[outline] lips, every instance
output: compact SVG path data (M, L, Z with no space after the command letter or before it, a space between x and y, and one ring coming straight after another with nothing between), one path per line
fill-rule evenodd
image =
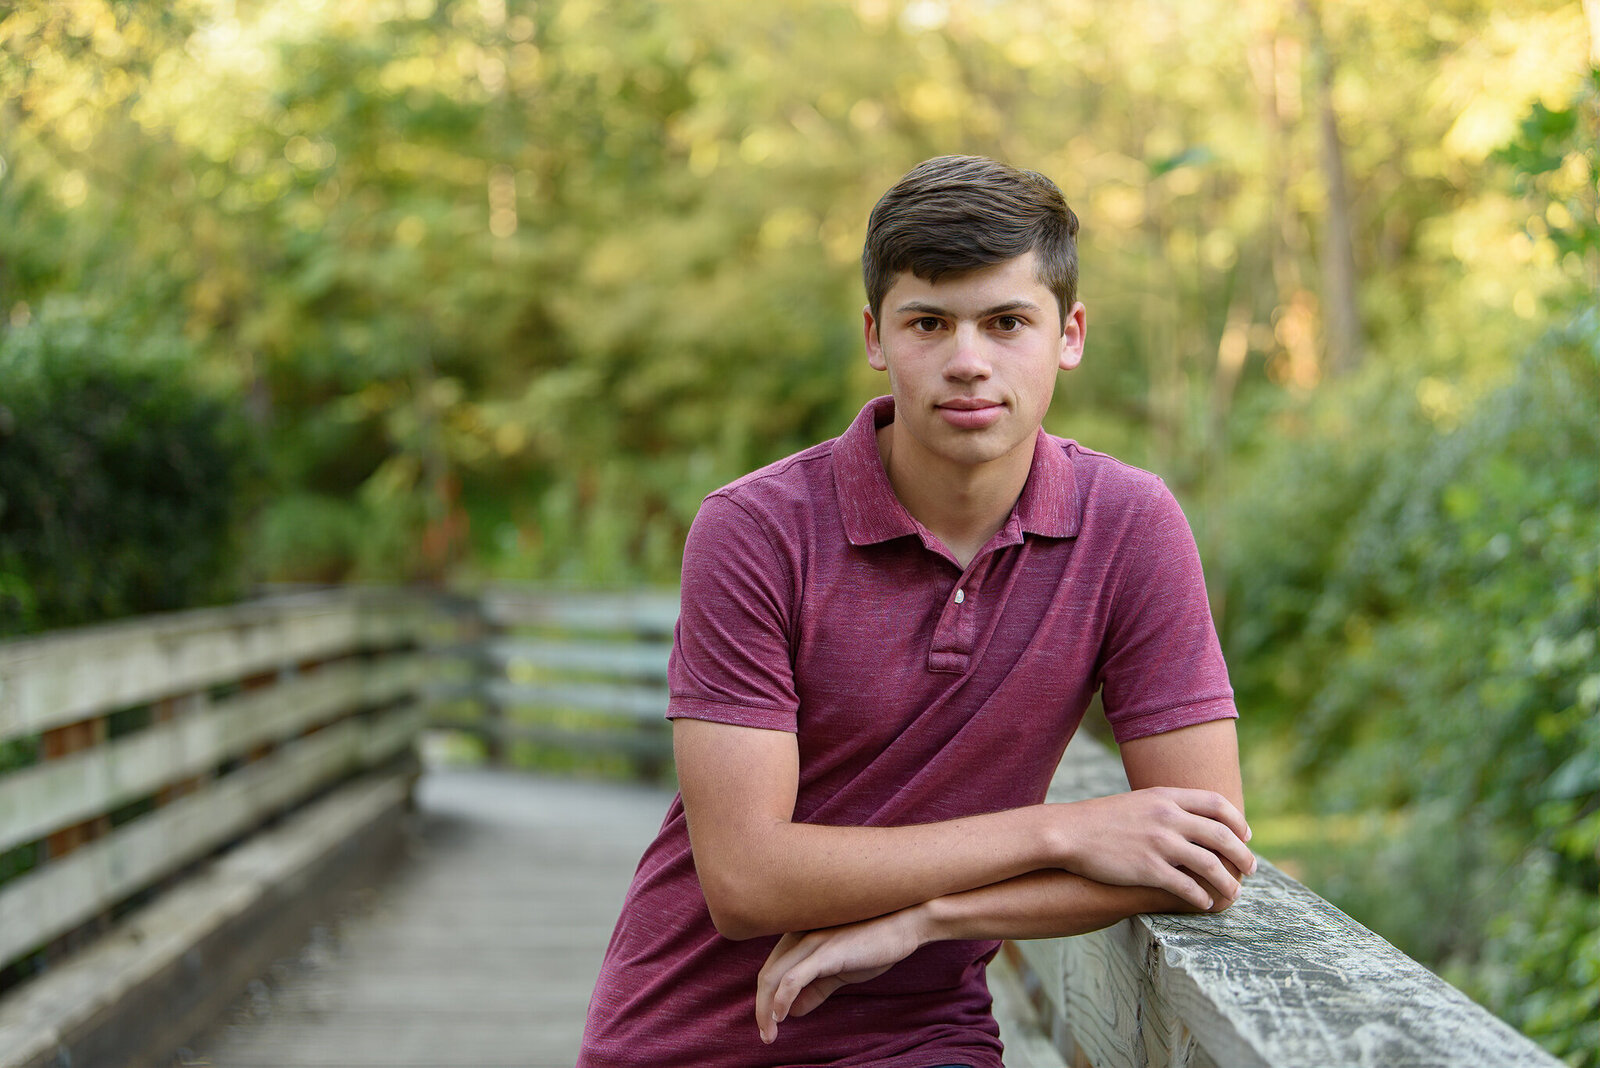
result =
M960 411L975 411L1000 406L1000 402L976 398L955 398L939 403L937 407L945 409Z
M1004 405L999 402L977 398L953 398L937 405L936 409L941 417L948 425L961 430L981 430L993 425L1004 413Z

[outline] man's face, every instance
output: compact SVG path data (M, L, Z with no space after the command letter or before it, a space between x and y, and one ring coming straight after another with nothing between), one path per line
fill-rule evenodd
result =
M896 405L893 450L912 449L915 455L898 457L918 464L976 466L1008 458L1019 462L1020 449L1031 463L1034 438L1051 400L1058 370L1075 368L1082 357L1085 323L1083 304L1072 306L1063 325L1054 293L1038 280L1036 254L1031 253L982 269L932 283L902 271L885 294L877 321L868 307L865 312L866 345L870 366L887 372Z

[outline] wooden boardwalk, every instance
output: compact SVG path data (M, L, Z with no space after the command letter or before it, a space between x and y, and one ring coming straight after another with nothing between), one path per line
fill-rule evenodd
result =
M297 963L282 967L183 1059L220 1068L571 1068L576 1056L590 990L632 870L667 809L671 794L658 789L554 780L487 770L434 769L418 785L419 816L414 858L321 937L314 938Z

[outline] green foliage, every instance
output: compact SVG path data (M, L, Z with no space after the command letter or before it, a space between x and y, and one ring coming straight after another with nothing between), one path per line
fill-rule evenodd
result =
M1593 919L1600 906L1600 588L1600 317L1591 309L1532 348L1512 382L1494 393L1455 431L1424 436L1421 418L1403 404L1350 406L1372 420L1345 445L1343 466L1314 448L1295 454L1259 483L1246 508L1283 496L1250 516L1232 571L1230 652L1249 709L1280 720L1252 728L1291 732L1296 742L1288 775L1301 786L1299 803L1325 813L1369 814L1357 839L1302 858L1311 884L1418 958L1441 966L1510 1021L1581 1064L1593 1065L1595 1012L1600 1006Z
M241 509L252 472L252 440L228 401L189 382L188 354L181 343L159 339L134 340L114 323L96 320L75 305L49 306L32 324L10 330L0 341L0 636L223 600L238 594L235 552Z
M267 434L282 500L267 503L267 542L253 557L267 578L555 574L590 581L671 580L675 546L703 493L746 470L841 430L861 400L884 387L859 358L859 234L875 195L920 158L947 150L994 153L1057 175L1085 220L1082 275L1095 333L1089 361L1070 378L1050 427L1158 468L1182 489L1201 485L1216 457L1259 433L1233 411L1317 382L1315 234L1323 195L1318 142L1301 81L1309 28L1296 5L1258 0L1104 10L1072 0L1022 0L993 7L847 0L794 4L393 0L368 4L130 4L16 4L0 24L0 320L61 291L87 292L128 320L194 340L198 359L242 389ZM1344 128L1364 194L1353 203L1373 348L1471 377L1502 372L1482 343L1526 329L1497 310L1506 297L1472 289L1486 278L1536 304L1549 287L1548 232L1508 264L1503 243L1517 222L1480 180L1483 149L1459 130L1494 127L1499 99L1535 99L1572 80L1574 16L1515 0L1437 12L1356 5L1329 9L1327 35L1342 41ZM1487 13L1512 30L1466 48ZM1492 68L1498 96L1467 93ZM1237 371L1219 373L1222 348L1238 349Z
M1553 108L1542 101L1535 102L1514 139L1497 151L1496 158L1514 170L1518 192L1545 203L1543 222L1553 246L1562 255L1589 256L1600 247L1600 214L1594 210L1596 172L1593 145L1600 108L1600 70L1591 70L1586 84L1565 106ZM1574 146L1591 145L1586 157L1587 167L1572 167Z
M1550 287L1551 308L1566 318L1525 351L1510 379L1472 402L1421 368L1376 367L1305 404L1281 406L1275 415L1285 433L1259 455L1230 506L1225 638L1250 733L1275 738L1277 806L1320 814L1323 825L1291 857L1316 888L1577 1066L1600 1064L1600 947L1593 918L1600 909L1600 438L1600 315L1590 282L1600 258L1592 129L1600 101L1600 80L1591 78L1565 109L1537 103L1511 143L1495 154L1527 209L1530 231L1549 235L1567 279Z
M1330 575L1336 575L1349 551L1351 525L1386 478L1411 466L1413 456L1426 446L1431 429L1416 408L1415 373L1380 365L1360 379L1321 393L1315 405L1291 404L1276 414L1279 432L1236 480L1239 487L1231 502L1230 536L1216 547L1220 573L1228 575L1226 626L1230 666L1241 706L1252 710L1252 717L1298 717L1321 680L1328 657L1347 642L1346 635L1312 622L1329 614L1322 607Z

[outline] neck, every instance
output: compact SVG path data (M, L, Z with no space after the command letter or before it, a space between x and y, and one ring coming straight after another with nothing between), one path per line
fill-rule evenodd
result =
M1004 524L1023 490L1032 464L1033 445L979 465L954 464L923 452L903 436L896 436L897 422L877 429L878 450L894 493L908 512L948 548L963 568Z

